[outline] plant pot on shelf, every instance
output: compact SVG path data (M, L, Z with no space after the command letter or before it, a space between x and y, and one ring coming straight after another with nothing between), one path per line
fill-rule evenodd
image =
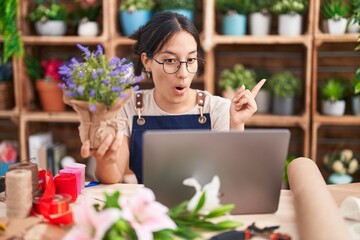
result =
M346 18L341 18L337 19L328 19L327 21L329 34L334 35L340 35L344 34L346 30L347 20Z
M347 28L347 32L350 33L358 33L360 29L359 24L354 20L356 19L352 19L348 25Z
M347 184L352 182L353 178L348 174L343 174L333 173L329 176L328 181L328 183L333 184Z
M352 108L353 114L359 116L360 114L360 96L352 96Z
M273 96L273 104L272 108L273 110L273 114L280 115L293 115L294 113L294 97L285 97Z
M63 101L63 93L62 89L60 89L57 82L40 79L36 81L36 88L39 94L40 101L42 106L43 110L51 112L53 111L56 112L65 111L65 105Z
M14 105L13 83L10 81L0 81L0 110L3 110L10 109L15 106Z
M225 35L232 35L241 36L246 34L246 15L242 14L233 13L231 14L227 14L223 16L222 28L224 36Z
M64 96L64 102L69 105L78 113L80 122L79 131L81 141L83 144L86 140L90 140L90 149L97 149L106 137L111 134L115 137L117 131L122 123L118 117L118 114L123 105L129 100L132 95L132 90L128 90L124 93L128 96L125 98L118 98L113 105L109 109L105 104L97 103L95 112L89 110L90 105L88 101L84 101L72 99Z
M345 100L334 101L326 100L322 100L322 113L326 115L335 116L340 116L344 115L345 111Z
M61 36L65 35L67 28L66 24L64 21L58 20L48 20L46 21L39 21L35 22L35 27L36 31L39 35L52 36Z
M124 36L129 36L141 26L145 24L151 19L152 15L152 11L150 10L138 10L134 11L120 11L119 14L120 24L122 28Z
M302 15L301 15L297 13L290 13L288 14L280 14L278 17L278 34L284 36L297 36L301 35L302 31Z
M257 104L257 112L260 113L269 113L270 111L271 95L269 91L264 89L261 89L258 93L256 97L255 96L255 100Z
M271 19L271 15L269 14L265 14L260 12L250 13L249 26L250 24L250 34L256 36L264 36L269 35L270 31Z
M78 35L81 36L97 36L99 33L99 24L97 22L93 21L84 21L86 22L81 22L78 27Z

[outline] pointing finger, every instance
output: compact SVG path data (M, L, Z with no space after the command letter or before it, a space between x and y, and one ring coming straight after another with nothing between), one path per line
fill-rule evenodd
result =
M256 97L259 91L266 81L266 79L262 79L251 91L252 94L254 98Z

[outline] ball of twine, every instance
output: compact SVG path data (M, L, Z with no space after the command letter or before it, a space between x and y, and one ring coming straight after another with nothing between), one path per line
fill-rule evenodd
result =
M6 190L5 192L6 196L6 200L7 218L23 218L27 217L30 213L32 206L33 201L32 192L32 180L31 171L24 169L15 169L6 173L5 178Z
M18 169L22 169L29 170L31 173L32 193L33 198L34 197L38 196L40 192L39 192L38 173L38 168L37 164L30 162L22 162L14 164L10 166L9 167L9 171L15 170Z

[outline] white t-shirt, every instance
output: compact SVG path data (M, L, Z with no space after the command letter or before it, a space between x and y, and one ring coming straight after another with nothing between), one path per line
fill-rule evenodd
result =
M217 96L211 95L208 91L203 91L205 95L204 113L210 113L211 123L211 129L214 131L228 131L230 127L230 107L231 101L227 99ZM143 107L142 116L162 116L171 115L175 116L180 114L174 114L168 113L162 110L156 103L154 99L154 88L149 90L142 90L143 96ZM129 137L131 136L133 119L133 116L137 114L135 106L135 95L133 95L129 101L124 106L120 111L119 116L121 120L126 121L126 124L122 123L120 131L125 135ZM189 111L180 115L193 114L199 114L199 110L195 105L194 108Z

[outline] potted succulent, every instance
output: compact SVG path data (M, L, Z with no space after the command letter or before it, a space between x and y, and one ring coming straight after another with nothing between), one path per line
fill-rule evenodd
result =
M281 115L294 115L294 101L295 97L301 92L301 81L289 71L283 71L272 76L268 82L269 86L273 96L272 105L272 109L274 114Z
M43 110L51 112L57 112L65 110L65 105L62 100L63 96L62 90L57 86L60 82L60 76L58 72L58 69L62 63L62 61L53 58L46 60L41 61L37 58L26 55L25 59L26 71L27 75L31 80L35 81L35 86L39 95L39 99Z
M244 84L247 89L251 89L256 85L255 76L255 72L252 70L247 69L242 65L238 64L237 63L232 70L228 69L226 69L221 72L221 76L218 84L220 89L224 92L222 93L225 98L232 99L235 93L236 89L242 86Z
M270 31L271 23L271 14L270 10L274 0L254 0L250 2L249 28L251 36L252 35L258 36L262 36L269 35Z
M181 14L185 16L192 21L194 20L195 0L179 0L175 1L163 0L159 0L158 3L158 7L160 11L168 11L175 12Z
M341 150L337 150L327 154L324 156L323 161L324 164L329 171L333 173L328 177L328 183L333 184L344 184L351 183L353 179L351 175L353 175L359 168L359 162L355 157L351 149L345 149Z
M321 9L321 13L323 17L325 20L325 30L328 30L329 33L335 35L340 35L345 33L347 24L347 18L349 14L349 5L342 0L325 0L322 2Z
M329 78L321 85L320 90L322 101L322 113L326 115L339 116L340 116L344 115L346 102L345 103L346 91L346 83L344 80L336 78Z
M74 58L70 62L63 65L59 68L59 72L62 78L62 83L60 86L64 92L64 102L69 105L78 113L80 120L80 138L82 143L88 139L90 140L91 149L97 149L105 137L111 134L115 136L120 124L117 119L117 115L120 109L132 95L132 92L138 89L137 83L142 80L142 76L134 76L133 64L125 59L120 59L115 57L108 61L103 51L102 47L98 45L96 51L91 52L87 47L78 44L77 47L82 51L84 61L80 61Z
M276 0L274 4L271 9L272 12L278 15L278 34L286 36L296 36L301 35L302 31L302 26L303 16L306 12L308 7L308 0Z
M250 9L250 4L251 0L234 1L232 0L216 0L216 9L220 12L223 17L222 24L222 30L224 35L245 35L246 33L247 18L246 15Z
M123 33L126 37L130 35L141 26L145 24L149 21L152 16L155 4L154 0L123 0L120 6L119 15L120 24Z
M64 5L58 4L56 0L44 0L36 2L40 2L36 7L34 11L30 13L28 17L30 21L35 23L36 32L40 35L61 36L65 34L67 29L66 20L68 15Z
M14 105L14 100L13 81L13 76L12 63L10 62L4 63L0 57L0 110L11 109Z
M101 10L101 5L83 6L79 5L77 9L71 14L73 22L77 25L77 32L79 36L95 36L99 34L99 25L97 21L99 14L100 16Z

